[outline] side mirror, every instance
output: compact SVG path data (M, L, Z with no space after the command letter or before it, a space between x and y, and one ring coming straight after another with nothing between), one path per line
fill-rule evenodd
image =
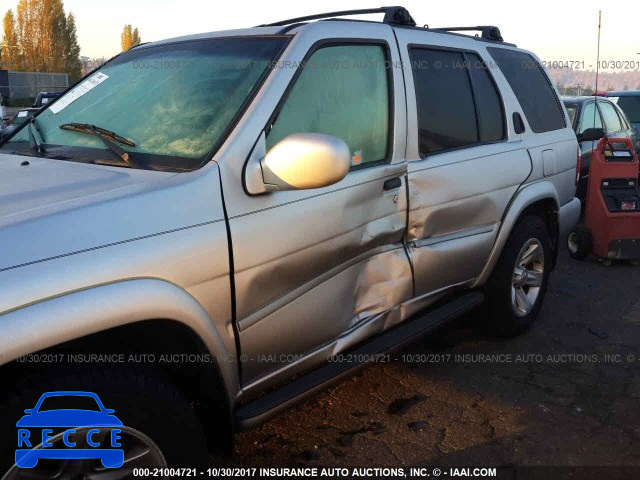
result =
M577 136L579 142L591 141L595 141L599 140L605 136L605 131L601 128L588 128L584 132Z
M35 411L32 409L25 409L24 412L26 414L31 414Z
M288 190L311 189L329 186L343 179L349 171L351 160L350 149L343 140L333 136L315 133L297 133L289 135L273 146L260 163L262 168L263 181L267 190Z

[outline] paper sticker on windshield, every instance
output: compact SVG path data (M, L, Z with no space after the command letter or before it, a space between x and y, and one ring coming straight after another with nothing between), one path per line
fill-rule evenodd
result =
M87 93L88 92L104 81L109 78L105 73L98 72L74 88L49 107L49 110L56 114L65 108L70 104Z
M20 111L19 113L18 111L17 117L26 117L28 113L27 111Z

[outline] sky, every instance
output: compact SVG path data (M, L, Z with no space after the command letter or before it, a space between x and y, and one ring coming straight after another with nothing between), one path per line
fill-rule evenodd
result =
M595 67L597 40L598 10L602 9L601 59L640 62L640 29L637 22L640 17L640 2L625 2L612 7L612 2L585 0L540 0L529 2L486 0L479 1L461 0L404 0L388 4L401 4L408 9L418 24L427 24L431 27L446 26L495 25L499 27L505 40L534 52L544 61L574 61L585 62L585 68ZM129 23L138 28L144 42L195 33L246 27L293 17L329 11L373 7L386 3L379 0L328 0L313 2L272 0L264 1L233 0L229 2L193 0L64 0L65 9L76 15L78 38L81 48L81 55L95 58L112 56L120 50L120 34L124 25ZM9 8L14 8L18 0L0 0L0 11L4 13Z

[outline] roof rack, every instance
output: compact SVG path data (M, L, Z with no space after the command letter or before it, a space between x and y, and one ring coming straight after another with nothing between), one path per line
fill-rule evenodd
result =
M481 36L480 38L488 40L503 42L503 38L498 27L494 26L475 26L471 27L447 27L433 28L429 30L450 32L469 31L481 31ZM425 26L426 29L430 27Z
M415 26L416 24L406 8L399 6L391 6L389 7L384 7L364 9L338 11L312 15L294 18L263 25L259 25L260 27L275 26L284 26L302 22L339 17L358 15L384 13L383 23L402 25Z
M413 19L407 9L401 6L388 6L375 8L348 10L323 13L288 19L268 24L258 25L262 27L285 26L287 30L307 21L327 19L334 19L337 17L344 17L356 15L377 14L384 13L383 23L404 27L416 27L416 22ZM441 28L430 28L427 24L422 27L417 27L436 32L449 33L472 31L477 31L481 32L481 36L476 35L475 37L483 40L497 42L503 42L503 38L498 27L494 26L451 27Z

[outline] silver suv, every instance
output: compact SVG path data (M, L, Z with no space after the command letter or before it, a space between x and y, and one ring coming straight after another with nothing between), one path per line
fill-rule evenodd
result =
M13 429L24 408L52 389L94 391L122 419L125 466L144 446L143 464L190 466L206 460L207 449L230 448L233 431L248 428L388 350L482 304L480 317L490 331L501 336L517 335L531 325L540 310L562 235L576 224L581 204L574 198L578 144L556 90L535 56L503 41L496 27L478 27L479 37L456 33L459 29L420 29L402 7L356 11L385 13L383 22L320 19L340 16L341 11L242 30L202 34L141 45L110 60L28 122L0 147L0 358L7 427ZM16 470L7 456L8 478Z

